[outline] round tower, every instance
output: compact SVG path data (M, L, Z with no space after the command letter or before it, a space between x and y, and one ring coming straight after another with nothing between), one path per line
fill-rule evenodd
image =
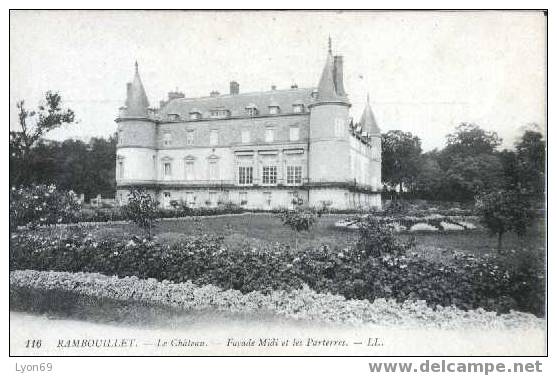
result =
M127 196L127 192L130 187L143 187L153 191L157 178L156 123L150 113L148 99L139 74L138 65L136 61L135 66L135 73L133 81L127 84L127 92L125 106L121 108L116 119L118 140L117 147L116 170L117 198L118 202L124 202Z
M346 194L346 185L350 183L349 154L349 111L350 105L343 86L343 63L342 56L332 56L331 41L329 37L329 48L326 62L318 86L317 96L315 102L311 104L309 146L308 176L311 189L309 201L311 205L318 206L326 202L330 202L336 207L348 207L348 199Z

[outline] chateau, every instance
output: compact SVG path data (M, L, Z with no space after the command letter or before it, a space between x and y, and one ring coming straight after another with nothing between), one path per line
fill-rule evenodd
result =
M121 107L116 121L118 128L118 139L116 169L117 196L118 202L125 202L130 187L143 187L156 197L163 207L169 207L172 201L185 201L190 207L211 206L232 203L251 209L269 209L293 206L293 202L311 206L326 206L342 209L381 207L381 135L368 100L359 121L352 120L349 113L350 103L343 84L343 56L333 56L330 39L328 53L317 87L278 89L273 85L269 91L241 93L239 84L232 80L228 95L213 91L208 97L189 98L180 92L169 92L167 100L161 101L158 109L151 108L136 63L134 81L127 84L127 95L125 107Z

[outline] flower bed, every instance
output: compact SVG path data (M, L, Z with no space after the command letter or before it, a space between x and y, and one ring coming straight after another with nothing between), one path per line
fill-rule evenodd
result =
M341 322L355 324L377 324L385 326L459 328L467 326L493 328L543 328L545 321L530 314L515 312L501 315L481 309L465 311L452 307L437 307L435 310L422 301L397 302L393 300L377 299L372 303L366 300L354 300L331 294L319 294L306 287L291 291L272 291L269 295L256 291L244 294L236 290L224 290L213 285L197 286L189 281L177 284L166 281L159 282L153 279L143 280L136 277L116 278L94 273L42 272L30 270L10 271L10 301L21 302L27 291L34 291L40 294L60 294L69 293L90 298L81 300L79 304L96 304L95 299L110 299L126 302L138 302L161 307L177 308L183 310L214 310L235 313L269 313L295 319L316 320L337 323ZM26 304L38 304L34 301L27 299ZM82 307L73 307L78 311Z
M415 254L411 255L372 257L363 250L350 248L339 250L323 247L298 251L280 244L260 249L228 249L222 246L222 239L208 236L190 237L174 246L162 245L139 238L95 240L90 234L77 231L60 238L52 238L44 234L29 232L12 234L10 241L10 270L33 269L78 272L98 272L109 275L132 276L177 282L191 281L201 285L212 284L222 288L239 290L244 293L259 291L266 294L276 290L296 290L306 284L315 291L341 295L350 299L367 299L372 301L378 298L395 299L400 302L407 300L425 300L430 307L454 305L462 309L482 308L505 313L512 309L544 315L545 286L543 261L528 257L516 267L508 267L501 264L513 255L476 257L455 254L450 264L429 261Z
M412 232L421 231L457 231L477 229L477 226L471 221L477 221L477 218L473 216L448 216L437 214L411 215L403 215L395 216L384 213L384 214L375 213L371 215L380 223L389 225L397 232L408 231ZM345 218L335 223L336 227L344 228L354 230L358 230L358 225L353 218Z

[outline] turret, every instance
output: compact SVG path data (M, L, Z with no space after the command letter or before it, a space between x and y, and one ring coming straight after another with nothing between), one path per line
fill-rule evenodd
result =
M139 72L138 65L136 61L133 81L127 84L126 91L125 107L121 107L116 122L118 126L118 136L116 170L116 179L118 187L128 186L138 182L152 181L156 180L157 173L156 138L156 125L149 107L149 103Z
M324 67L319 82L315 102L310 105L311 110L310 121L310 148L309 173L310 183L323 184L347 183L350 179L349 160L349 133L348 129L350 104L343 86L343 62L341 56L333 56L332 51L331 40L329 37L329 48Z
M369 95L368 93L366 104L358 125L361 127L362 132L366 132L369 138L370 152L372 161L370 167L369 175L372 180L366 183L370 185L376 190L381 190L381 132L370 105Z

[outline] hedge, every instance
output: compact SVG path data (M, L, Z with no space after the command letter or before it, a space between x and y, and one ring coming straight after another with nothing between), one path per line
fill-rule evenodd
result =
M330 293L352 299L366 299L373 301L378 298L394 299L400 302L408 300L425 300L429 306L454 306L465 310L479 308L502 313L516 310L534 313L541 317L544 313L545 285L543 261L527 255L514 267L508 260L512 254L480 257L455 253L452 262L445 264L430 261L416 254L374 257L356 248L336 250L325 247L297 251L280 244L258 249L253 248L229 249L222 245L222 238L210 236L190 237L175 246L163 245L140 238L97 240L79 228L60 238L52 238L41 233L25 232L12 234L10 241L10 270L31 269L76 272L95 272L123 277L136 276L143 279L152 278L180 283L188 281L202 285L212 284L225 289L234 289L245 293L257 291L267 294L277 290L290 291L300 289L305 284L319 293Z
M498 315L481 309L465 311L452 307L438 307L434 310L422 301L397 302L393 300L377 299L372 303L366 300L350 300L338 295L316 293L306 286L299 290L287 291L273 291L268 295L257 291L245 294L235 290L224 290L213 285L197 286L190 282L176 284L165 281L160 282L153 279L143 280L136 277L116 278L93 273L43 272L29 270L10 272L10 303L16 308L47 313L58 313L90 319L108 319L145 321L145 311L151 316L155 315L176 316L181 311L199 310L205 313L212 311L246 315L254 314L258 316L269 314L295 319L357 324L379 324L385 326L407 327L474 328L521 328L542 329L546 323L533 315L513 311L509 314Z

